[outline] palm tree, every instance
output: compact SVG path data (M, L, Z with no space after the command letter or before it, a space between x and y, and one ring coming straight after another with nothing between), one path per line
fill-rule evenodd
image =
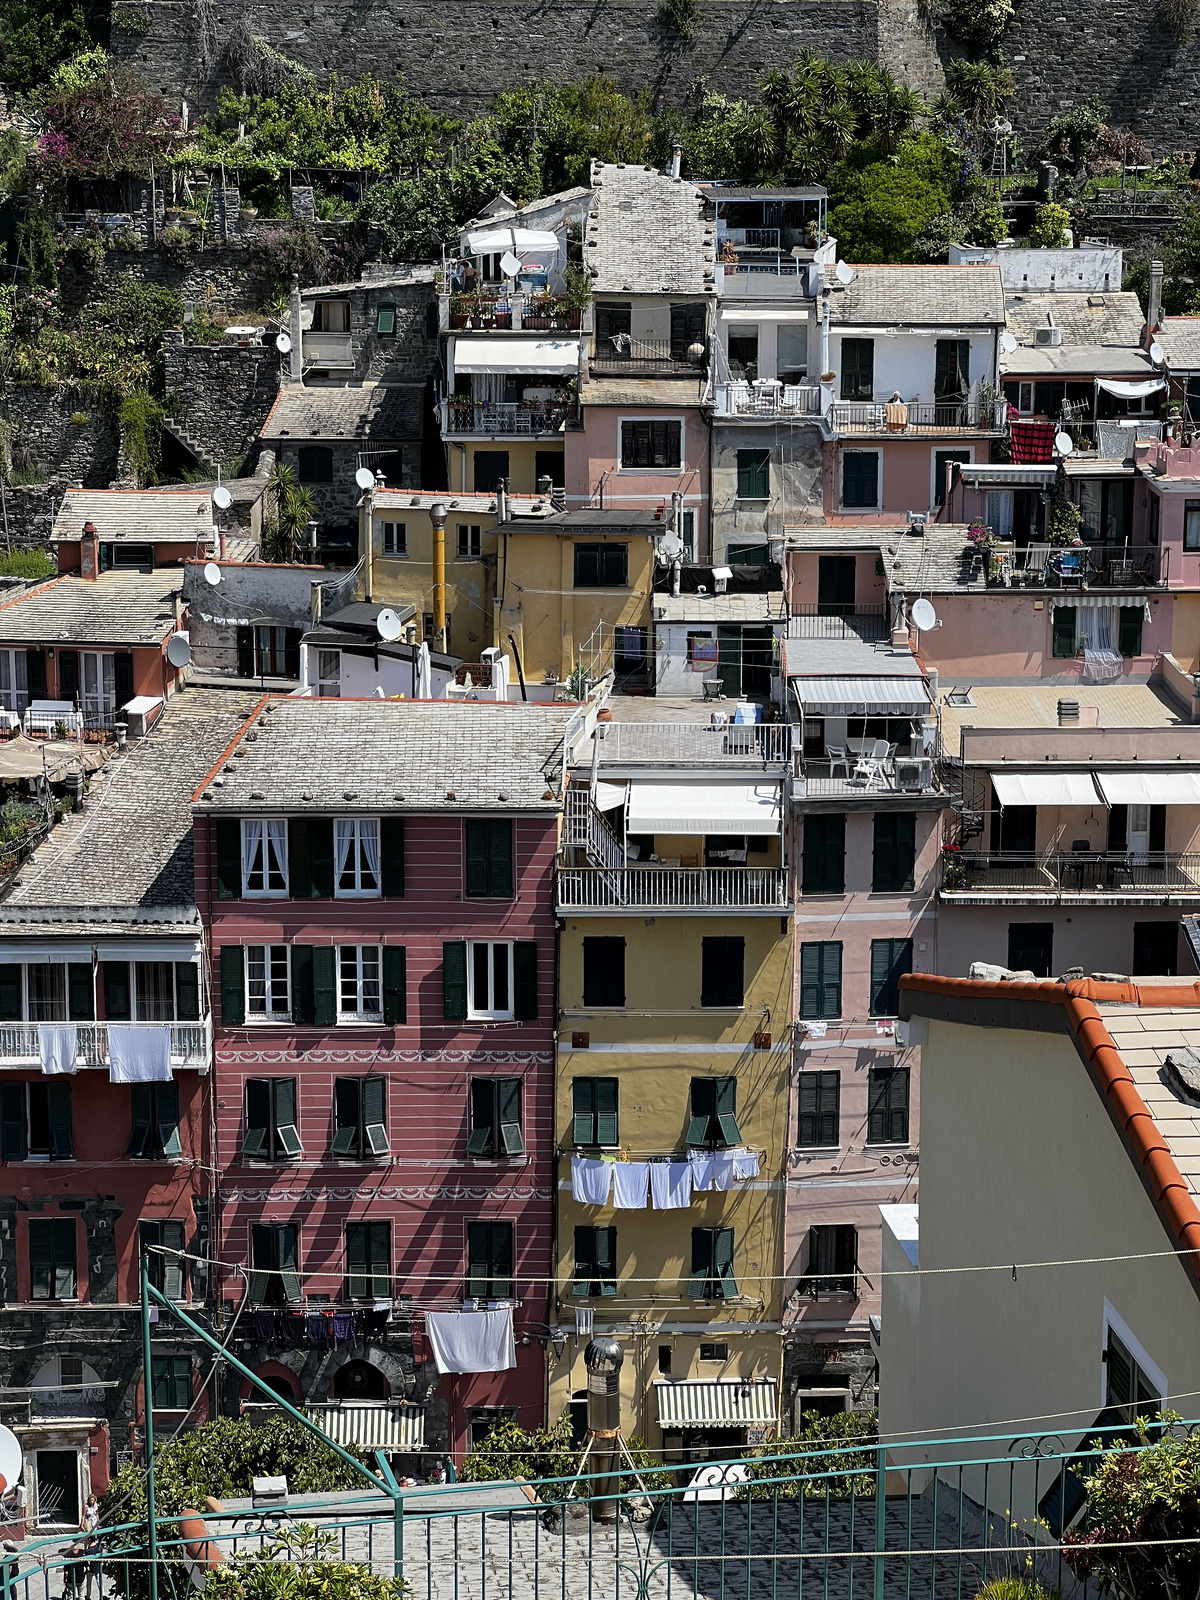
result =
M984 62L960 60L948 64L946 70L947 85L954 98L971 121L978 125L990 124L1000 113L1015 91L1014 76L1007 67L994 67Z
M295 560L297 548L308 524L316 515L316 501L311 491L298 486L290 467L278 461L268 477L268 487L275 495L275 510L274 525L264 540L264 553L268 560L279 563L289 563Z

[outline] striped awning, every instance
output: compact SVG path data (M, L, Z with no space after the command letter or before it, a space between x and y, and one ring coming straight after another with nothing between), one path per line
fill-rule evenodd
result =
M660 1427L667 1430L700 1427L756 1427L774 1425L778 1419L775 1381L767 1379L748 1381L720 1381L686 1380L677 1382L661 1381L655 1383L658 1400L658 1419Z
M425 1407L393 1404L385 1402L352 1401L307 1408L307 1415L332 1441L342 1446L355 1445L365 1449L380 1449L396 1451L418 1451L424 1449Z
M920 674L888 677L809 677L792 679L793 690L805 714L812 716L911 716L924 714L931 707L931 695L925 679Z

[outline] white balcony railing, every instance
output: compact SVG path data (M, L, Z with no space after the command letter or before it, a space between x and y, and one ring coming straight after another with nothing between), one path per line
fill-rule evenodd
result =
M673 910L752 911L786 912L790 907L787 869L766 867L682 868L655 865L607 869L565 867L558 870L558 909L560 913L589 910L620 909L667 911Z
M717 417L780 418L818 418L821 413L821 390L819 385L769 383L754 383L747 381L735 381L715 386L715 409Z
M599 723L596 730L599 760L604 763L666 765L675 764L760 767L788 765L791 755L791 724L728 724L719 727L704 723Z
M171 1063L173 1067L206 1070L209 1066L211 1051L211 1018L202 1021L171 1024ZM0 1023L0 1067L21 1067L38 1066L41 1058L39 1036L43 1026L61 1026L61 1024L25 1023ZM105 1068L109 1065L107 1023L77 1023L77 1063L80 1068ZM142 1028L162 1027L162 1023L120 1023L119 1026Z

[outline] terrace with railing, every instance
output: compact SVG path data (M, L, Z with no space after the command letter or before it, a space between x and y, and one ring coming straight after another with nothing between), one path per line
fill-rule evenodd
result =
M793 604L788 624L788 638L848 639L853 637L868 642L878 642L889 638L888 608L882 604L857 603L850 609L843 611L819 603L808 602Z
M497 402L461 396L453 396L441 402L441 423L443 436L537 436L559 433L566 424L576 418L578 410L576 400L523 400L515 402Z
M819 385L803 384L785 384L778 380L739 381L714 386L715 415L720 418L729 417L795 419L818 419L821 412L821 393Z
M1101 588L1151 588L1165 585L1168 580L1170 547L1146 544L1089 542L1068 546L1053 546L1044 542L1032 542L1023 547L993 545L988 553L988 582L999 585L1054 588L1063 590Z
M211 1017L192 1022L121 1022L119 1026L140 1032L171 1027L170 1058L172 1067L207 1071L211 1054ZM41 1037L44 1030L50 1028L62 1029L63 1023L0 1022L0 1067L25 1068L38 1066L41 1060ZM106 1068L110 1065L108 1024L102 1023L76 1023L77 1062L78 1068Z
M620 722L600 722L596 728L597 758L600 763L654 766L716 766L787 767L791 756L791 728L789 724L746 724L702 722Z
M834 434L893 437L955 433L975 433L1004 434L1006 420L1006 403L1002 398L988 402L967 398L948 398L927 402L834 401L827 414L828 426Z
M1200 853L1104 851L1036 852L966 852L950 847L942 850L941 897L985 895L1053 898L1082 896L1091 899L1142 897L1200 902Z
M692 344L678 341L645 339L621 333L604 338L596 337L594 350L589 359L590 372L597 375L656 376L701 376L707 367L707 352L695 360L690 354ZM702 339L698 341L702 349L705 343Z
M647 863L616 868L560 867L558 874L557 899L559 914L588 911L724 911L786 913L793 907L786 868L752 867L688 868L669 863Z

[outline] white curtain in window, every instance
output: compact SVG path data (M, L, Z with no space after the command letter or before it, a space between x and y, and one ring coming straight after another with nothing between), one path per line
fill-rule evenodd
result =
M366 868L370 875L372 881L369 885L364 881L361 887L380 887L380 855L379 824L376 819L363 819L359 824L361 848Z
M997 540L1008 540L1012 535L1014 511L1014 496L1011 490L988 491L986 498L986 522Z
M1116 647L1119 637L1119 611L1112 607L1099 607L1083 612L1089 640L1084 652L1085 676L1093 682L1108 681L1120 676L1122 668L1121 658Z
M341 884L351 858L351 853L354 843L354 822L349 819L335 819L335 850L337 881Z
M275 873L286 882L287 872L287 824L285 819L269 819L266 824L269 858L268 867L269 873ZM267 887L272 887L268 879Z
M251 886L254 873L256 860L260 861L263 842L263 822L254 820L242 820L242 863L243 883L247 886ZM264 876L263 886L265 887L265 861L263 862Z

